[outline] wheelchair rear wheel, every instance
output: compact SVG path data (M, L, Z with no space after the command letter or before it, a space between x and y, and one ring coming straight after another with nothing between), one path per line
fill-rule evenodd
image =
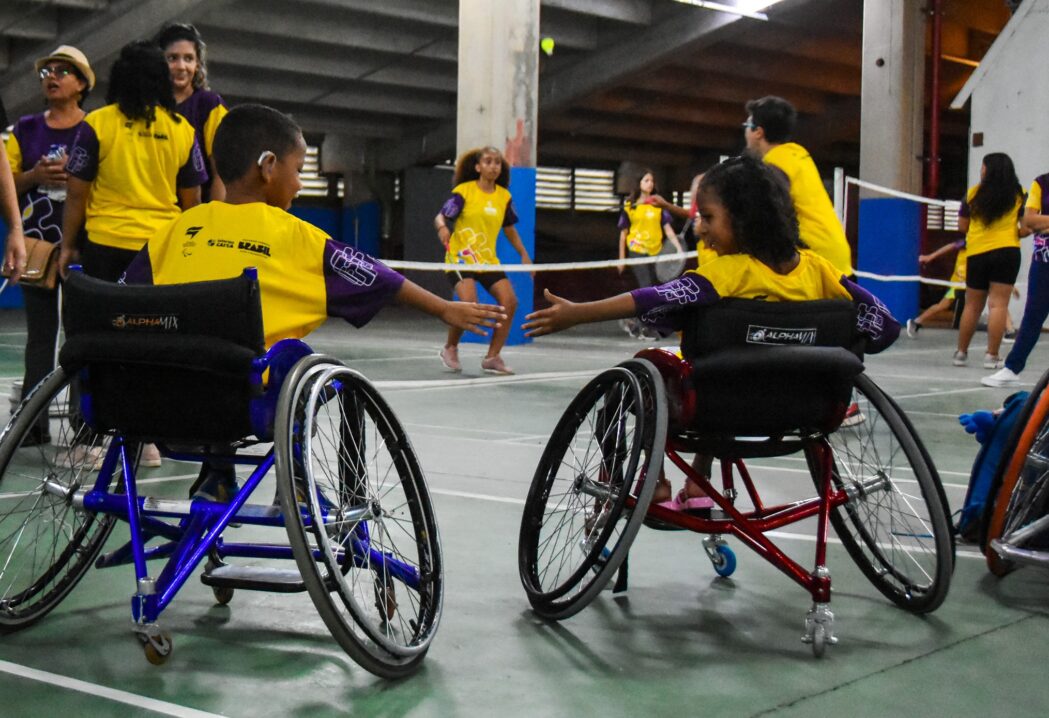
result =
M96 482L95 468L108 447L108 437L97 437L69 408L70 379L60 367L30 392L0 436L0 631L8 632L24 628L41 619L64 599L95 561L114 524L113 517L94 514L73 503L73 493ZM114 471L113 483L119 483L121 471Z
M581 610L601 591L624 560L644 518L656 484L662 465L667 426L667 412L662 380L653 366L645 360L631 360L624 365L604 371L581 390L557 423L537 468L525 505L519 537L519 571L528 599L536 613L548 619L564 619ZM633 510L627 510L628 497L634 500Z
M278 491L296 561L315 606L335 639L363 668L386 679L406 676L418 668L436 632L443 604L443 561L435 514L418 460L402 426L375 388L360 374L327 358L314 356L301 360L286 380L278 407L276 445Z
M954 562L954 550L945 496L935 469L912 426L894 402L865 374L858 375L853 396L860 408L859 421L840 428L828 438L834 458L833 485L849 494L849 501L831 512L830 519L841 541L864 574L880 592L901 607L916 614L935 610L947 595ZM814 456L808 459L816 477Z
M1016 533L1049 513L1049 393L1045 389L1045 376L1029 397L1021 415L1022 424L1010 439L1015 445L1003 453L1004 466L1000 469L1001 477L997 485L988 523L984 551L989 570L996 576L1004 576L1015 568L1015 562L999 555L991 543L1003 539L1008 543L1041 550L1049 549L1044 537L1049 534L1045 529L1031 529L1035 534L1027 537Z

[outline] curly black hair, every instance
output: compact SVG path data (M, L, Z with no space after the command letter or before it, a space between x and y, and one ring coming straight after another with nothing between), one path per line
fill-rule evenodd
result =
M499 156L502 162L501 172L495 183L505 188L509 188L510 176L510 167L502 152L493 145L469 150L459 157L457 161L453 178L453 187L468 181L476 180L480 177L476 167L483 155L488 154L495 154Z
M176 123L182 121L175 110L176 105L167 64L161 51L154 43L146 41L135 41L124 46L112 67L106 98L107 104L117 104L121 112L130 119L142 119L149 125L155 121L158 106L168 111Z
M1023 188L1020 184L1011 158L1006 153L990 153L983 159L984 175L970 203L970 216L981 221L984 225L988 225L1010 212L1014 212L1018 198L1022 202L1024 195Z
M713 193L729 214L735 241L741 252L754 257L765 264L773 267L793 259L798 249L807 248L799 236L798 223L786 176L779 169L748 156L739 156L715 166L705 173L699 187L700 194Z

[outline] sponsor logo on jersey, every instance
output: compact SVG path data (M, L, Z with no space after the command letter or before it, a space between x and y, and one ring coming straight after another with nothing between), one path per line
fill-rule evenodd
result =
M369 287L374 283L378 275L375 265L366 259L364 254L349 247L345 247L333 252L330 258L329 263L334 272L353 285L361 287Z
M759 344L788 345L815 345L817 330L813 328L780 328L755 325L748 325L746 343Z
M232 240L218 239L210 239L206 242L209 247L222 248L234 248L235 244Z
M203 229L203 226L193 226L187 228L185 232L186 235L195 238L198 233Z
M111 319L112 327L119 330L166 332L178 331L178 315L171 314L163 315L152 314L142 315L118 314Z
M240 250L268 257L271 257L271 250L270 245L266 243L248 240L240 240L236 247Z

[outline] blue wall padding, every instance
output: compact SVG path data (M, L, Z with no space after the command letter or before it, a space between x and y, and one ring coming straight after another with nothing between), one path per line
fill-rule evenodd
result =
M515 226L530 257L535 257L535 216L536 170L532 168L510 168L510 190L512 194L514 206L519 220ZM518 300L518 306L514 316L511 320L511 330L507 341L507 345L517 345L531 342L521 328L524 318L533 308L533 280L530 274L516 272L507 274ZM497 254L501 263L508 264L520 264L520 256L501 232L497 245ZM489 339L467 332L463 336L463 342L482 343L488 344ZM495 300L478 284L479 303L495 303Z
M857 269L877 275L917 275L919 270L918 261L923 213L919 203L904 199L888 198L877 198L860 200L858 229L859 233ZM885 303L895 317L902 322L918 314L920 285L916 282L889 282L860 278L859 284L873 293Z
M381 258L379 254L380 248L381 210L379 203L374 201L360 204L355 206L338 209L312 206L293 206L290 211L293 215L314 225L328 233L332 238L355 247L377 258Z

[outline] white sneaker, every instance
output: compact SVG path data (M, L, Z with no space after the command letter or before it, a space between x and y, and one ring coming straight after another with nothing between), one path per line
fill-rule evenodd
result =
M1004 360L999 357L989 354L985 354L982 366L984 369L993 370L1004 368Z
M991 387L1007 387L1019 385L1019 380L1018 375L1006 367L993 374L982 378L981 384Z
M954 366L959 367L966 366L968 362L967 352L958 350L953 353L952 363Z
M149 443L142 446L139 463L139 467L144 468L157 468L161 466L162 460L162 456L155 444Z
M908 319L906 323L906 333L909 338L916 339L918 334L922 327L915 319Z

